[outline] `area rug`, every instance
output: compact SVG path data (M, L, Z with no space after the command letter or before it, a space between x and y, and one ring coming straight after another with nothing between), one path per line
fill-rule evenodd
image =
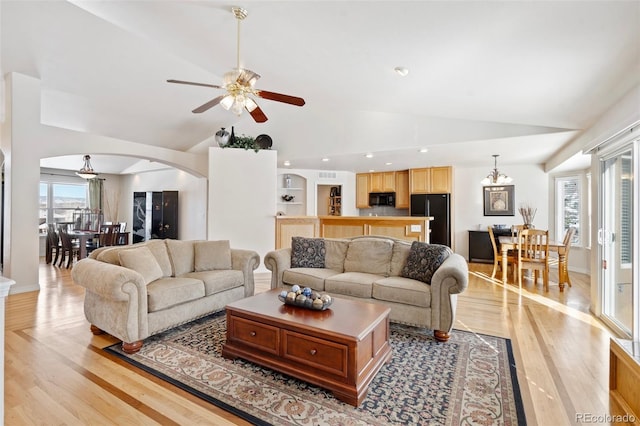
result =
M229 361L220 356L226 330L226 316L220 312L147 339L139 353L128 355L122 352L119 343L104 349L128 362L252 423L262 425L456 425L526 425L510 340L462 331L453 330L449 341L445 343L434 341L432 331L391 323L390 341L393 352L392 359L385 364L372 382L365 401L357 408L339 401L328 391L242 360Z

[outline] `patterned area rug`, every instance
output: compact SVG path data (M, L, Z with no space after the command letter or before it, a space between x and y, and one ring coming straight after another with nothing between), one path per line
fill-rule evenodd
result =
M454 330L448 343L435 342L431 331L391 323L390 341L393 351L393 357L380 371L371 384L366 400L357 408L341 402L330 393L317 387L241 360L230 361L221 357L221 348L225 338L226 318L222 311L147 339L141 351L133 355L123 354L119 344L104 349L151 373L255 424L292 425L463 425L524 425L525 419L511 348L510 340Z

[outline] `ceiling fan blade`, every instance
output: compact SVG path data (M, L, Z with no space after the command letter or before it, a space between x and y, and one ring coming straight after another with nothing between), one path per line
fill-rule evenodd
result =
M305 105L305 101L302 98L273 92L261 90L256 90L256 95L262 98L275 101L281 102L298 106L302 106Z
M255 122L260 123L266 122L268 119L264 113L259 106L255 106L257 107L252 110L249 110L249 108L246 108L254 120Z
M216 88L220 89L224 88L223 87L216 85L201 83L184 81L178 80L170 79L166 82L173 83L182 84L199 86Z
M222 95L217 97L198 107L191 112L196 113L201 113L206 111L214 106L218 105L220 102L226 95Z

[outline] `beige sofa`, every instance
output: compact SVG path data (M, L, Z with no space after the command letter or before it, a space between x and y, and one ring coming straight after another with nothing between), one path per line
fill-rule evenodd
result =
M408 242L392 238L366 236L347 239L330 239L293 237L291 248L280 249L267 253L264 260L266 267L272 271L271 288L289 288L295 284L328 293L334 297L354 299L383 304L391 308L390 321L433 329L436 340L447 341L455 320L457 295L465 290L468 284L468 266L465 259L444 246Z
M121 340L124 351L130 353L138 352L147 337L222 309L229 303L255 294L253 271L259 266L260 258L255 251L230 248L228 241L184 241L168 240L153 240L133 245L101 248L93 251L89 257L78 262L73 268L72 277L76 284L85 287L84 310L94 334L106 332Z

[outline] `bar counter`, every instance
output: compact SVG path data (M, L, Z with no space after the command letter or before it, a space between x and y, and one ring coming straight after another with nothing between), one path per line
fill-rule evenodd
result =
M430 217L390 216L276 216L276 248L286 248L291 246L291 238L294 236L336 238L344 238L367 235L382 235L404 240L429 242L429 221L434 219Z

